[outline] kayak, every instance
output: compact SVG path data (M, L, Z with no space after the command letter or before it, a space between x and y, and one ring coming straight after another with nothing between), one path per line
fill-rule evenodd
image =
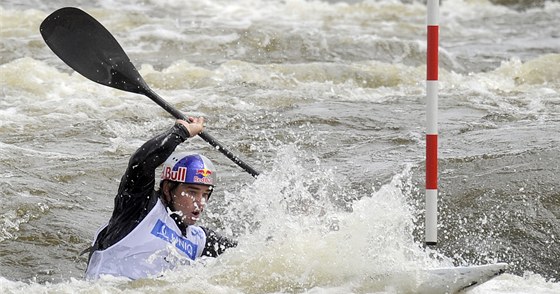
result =
M418 293L456 293L467 288L479 285L505 272L507 265L506 263L496 263L496 264L469 266L454 267L430 269L424 271L422 281L418 289Z

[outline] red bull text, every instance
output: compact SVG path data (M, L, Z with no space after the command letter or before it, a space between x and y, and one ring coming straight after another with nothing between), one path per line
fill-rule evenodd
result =
M162 170L162 174L161 178L164 179L173 180L171 181L185 182L187 171L188 170L184 167L179 167L177 171L173 171L171 167L165 167L163 171Z

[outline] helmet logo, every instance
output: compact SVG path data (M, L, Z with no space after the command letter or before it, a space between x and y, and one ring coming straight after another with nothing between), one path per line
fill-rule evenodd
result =
M165 167L162 173L162 174L161 178L164 179L173 180L171 181L185 182L187 171L188 170L184 167L179 167L177 171L173 171L171 167Z
M205 168L203 169L198 169L196 174L194 178L193 179L194 182L199 183L207 184L212 185L212 179L210 176L212 173L212 171Z
M203 177L206 177L212 174L212 171L205 168L203 169L201 169L197 170L197 174L199 174Z

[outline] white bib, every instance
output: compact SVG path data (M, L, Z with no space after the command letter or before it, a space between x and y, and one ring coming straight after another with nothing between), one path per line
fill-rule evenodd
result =
M198 226L187 226L186 236L182 236L180 229L175 222L168 214L164 205L159 200L144 219L127 235L123 239L106 249L95 251L92 255L86 271L86 279L97 279L101 275L123 276L134 279L157 275L166 270L171 269L178 265L187 264L201 256L205 246L206 238L204 231ZM101 228L96 235L96 240L99 233Z

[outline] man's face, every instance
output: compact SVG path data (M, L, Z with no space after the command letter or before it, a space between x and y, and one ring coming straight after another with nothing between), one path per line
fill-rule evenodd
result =
M204 209L212 188L204 185L188 184L180 184L177 188L172 191L170 191L173 203L173 207L180 216L182 222L186 225L194 225L199 219Z

